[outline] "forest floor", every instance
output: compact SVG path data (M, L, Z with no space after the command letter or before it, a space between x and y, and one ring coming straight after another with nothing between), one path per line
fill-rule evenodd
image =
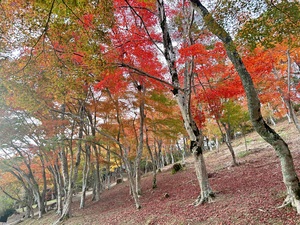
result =
M67 225L126 225L189 225L210 225L255 224L290 225L300 224L300 215L297 215L294 209L290 207L279 208L285 199L285 187L283 183L279 160L271 146L265 142L256 133L252 133L247 136L248 150L246 152L243 137L232 142L240 165L232 168L229 150L223 145L219 151L205 152L206 163L210 177L210 183L217 196L213 202L195 207L192 204L199 194L199 187L191 158L188 158L185 169L172 175L170 166L158 174L158 188L153 190L151 186L152 178L151 174L144 175L142 184L143 194L140 198L142 207L139 211L134 207L134 203L129 194L128 182L121 183L108 190L103 191L100 202L92 202L89 195L85 209L79 209L79 201L74 201L72 207L72 217L63 223ZM300 176L300 156L299 145L300 137L293 125L282 122L273 127L287 142L292 152L296 168ZM23 221L22 225L52 224L57 218L55 211L51 211L41 219L30 219ZM169 197L164 197L167 192Z

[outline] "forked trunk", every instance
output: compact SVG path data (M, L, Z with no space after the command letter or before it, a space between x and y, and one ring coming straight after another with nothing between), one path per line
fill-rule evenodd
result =
M223 126L226 133L224 134L221 127L220 123L217 119L216 122L220 131L220 132L222 135L226 145L228 148L232 157L232 166L234 166L238 165L233 147L231 143L231 132L230 125L225 123L221 122L222 126Z
M133 170L131 165L127 158L123 158L123 160L125 164L128 177L128 179L130 187L131 193L133 197L135 204L136 208L138 209L142 208L141 207L139 200L138 193L137 193L135 180L133 176Z
M201 191L200 195L195 204L196 205L206 202L213 196L208 180L208 176L205 165L201 147L203 141L203 137L201 132L198 128L195 122L192 117L190 108L191 104L191 89L192 85L191 83L193 76L192 70L193 66L193 62L187 62L185 66L184 77L184 88L181 90L179 80L176 64L176 56L174 48L172 42L167 22L166 14L163 0L157 0L157 4L159 20L163 35L164 55L167 62L170 74L172 78L172 84L174 88L172 92L176 98L181 114L183 118L185 128L188 134L189 138L191 142L191 150L194 156L195 162L195 168Z
M64 203L64 205L61 216L60 217L57 221L52 224L55 225L59 224L63 221L69 218L70 216L70 210L72 201L73 191L69 191L67 196L65 196Z

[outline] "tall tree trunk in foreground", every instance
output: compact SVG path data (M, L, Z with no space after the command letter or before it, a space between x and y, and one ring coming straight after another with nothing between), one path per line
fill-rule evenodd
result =
M263 139L273 146L280 160L283 177L283 180L287 189L287 197L284 204L290 204L295 207L298 213L300 213L300 193L299 180L294 167L293 159L287 144L274 130L267 125L262 116L260 106L260 102L251 77L249 73L245 67L233 41L230 35L226 32L224 28L217 23L207 9L203 6L199 0L190 0L194 7L202 16L206 25L211 32L221 39L225 46L227 54L237 71L242 81L243 86L245 90L248 102L248 108L251 120L255 129Z
M176 59L176 55L173 46L168 27L164 5L164 0L157 0L158 14L163 37L164 51L164 55L168 65L169 71L172 77L173 93L176 98L179 107L183 118L185 128L189 136L191 142L190 149L193 155L194 159L194 163L197 176L201 190L200 194L198 198L195 202L195 205L210 201L214 194L212 191L208 181L208 175L207 173L202 150L203 136L192 117L190 109L191 89L192 73L190 73L191 63L187 61L186 65L184 77L184 88L181 90L179 80L177 69L175 63Z
M145 101L145 95L146 89L145 91L145 86L141 84L142 85L137 85L137 87L139 95L139 108L140 118L139 133L138 140L137 153L135 161L135 166L136 190L138 195L140 195L142 194L141 185L141 171L140 166L142 155L144 143L143 138L144 140L144 121L145 117L144 113Z

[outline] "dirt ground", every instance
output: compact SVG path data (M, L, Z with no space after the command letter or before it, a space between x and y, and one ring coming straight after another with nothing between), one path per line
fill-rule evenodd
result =
M271 146L264 142L257 134L253 133L247 136L248 150L246 152L243 138L234 141L234 147L240 166L232 167L229 150L222 146L220 152L214 151L204 153L210 178L211 185L216 194L214 202L195 207L192 204L199 194L199 187L193 167L192 158L188 159L184 170L172 175L169 167L158 174L158 188L153 190L151 186L151 174L144 176L142 188L143 193L140 199L142 206L140 210L135 209L133 200L129 194L129 187L127 182L115 186L109 190L103 191L100 202L92 202L89 196L85 209L79 209L79 201L74 201L72 208L72 217L63 223L67 225L101 225L137 225L217 225L248 224L293 225L300 224L300 216L290 207L279 208L285 199L285 187L283 183L279 160ZM300 173L300 166L299 135L293 125L282 122L274 127L287 142L292 152L296 169ZM58 216L52 211L39 220L30 219L20 223L24 225L51 224ZM169 197L164 197L167 192Z

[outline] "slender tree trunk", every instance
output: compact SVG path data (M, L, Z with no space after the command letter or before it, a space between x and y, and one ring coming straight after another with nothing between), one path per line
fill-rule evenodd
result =
M106 181L107 189L110 189L111 178L110 167L110 151L108 150L106 154L106 162L107 160L106 169Z
M237 166L238 165L233 147L231 143L232 142L231 139L231 132L230 125L228 124L222 123L222 124L224 128L226 133L225 142L229 150L232 157L232 164L233 166Z
M61 215L62 211L62 196L63 192L62 187L63 186L62 183L62 179L60 174L57 174L56 183L57 191L56 189L57 194L56 199L57 200L56 207L56 213L60 215Z
M42 156L40 158L42 165L42 170L43 184L43 188L41 196L41 201L43 205L43 208L41 210L41 214L45 214L46 212L46 207L47 203L46 198L47 184L46 173L46 169L44 160Z
M173 146L172 144L170 154L171 160L171 164L174 164L175 160L174 161L173 150Z
M165 153L165 159L166 165L169 165L170 163L170 158L168 153L166 151Z
M177 140L176 144L177 148L181 154L182 156L182 161L181 159L182 165L185 165L185 148L184 146L182 150ZM185 146L185 143L184 144Z
M247 140L246 141L246 136L243 126L241 126L241 130L244 141L245 147L245 151L248 151Z
M194 205L197 205L209 201L213 195L213 193L210 187L208 180L208 174L207 174L202 151L201 147L203 143L203 137L201 132L196 125L196 124L191 115L190 109L191 93L192 72L193 63L187 62L185 66L184 79L184 86L183 91L180 87L179 79L177 70L176 65L176 55L172 43L167 22L164 4L164 0L157 0L158 14L161 28L163 36L164 54L165 58L167 62L170 74L172 79L172 83L174 88L172 91L177 101L181 114L183 118L185 128L191 141L191 151L194 157L195 163L194 163L197 176L201 190L200 195ZM189 35L189 32L186 33Z
M138 195L136 188L136 186L133 175L133 170L129 160L128 161L127 157L124 157L123 160L124 164L125 164L128 177L128 179L130 186L131 193L133 197L135 204L136 208L138 209L142 208L141 207Z
M216 141L216 147L218 153L220 150L220 145L218 137L217 136L215 137Z
M136 186L136 190L138 195L140 195L142 194L141 185L141 172L140 165L143 151L144 141L144 121L145 117L144 113L145 101L145 94L146 90L144 86L145 85L138 85L137 88L139 92L139 104L140 118L139 135L138 140L138 144L137 153L135 161L135 170Z
M164 165L164 159L162 157L162 140L156 140L157 148L158 152L157 150L156 153L157 151L156 156L157 161L158 169L161 169Z
M100 199L101 188L100 183L101 185L100 172L100 156L99 151L100 151L97 147L95 143L92 143L92 148L95 155L96 160L96 164L95 169L93 166L93 172L94 178L93 183L94 181L93 188L93 193L92 200L95 201L99 201ZM87 116L90 124L91 130L91 132L93 139L96 139L96 133L97 119L96 112L92 115L90 111L86 109Z
M190 0L196 10L200 12L208 29L214 34L221 39L225 46L229 58L238 72L245 90L248 102L248 108L251 120L255 129L263 138L266 141L273 146L280 160L284 183L285 183L287 190L287 197L285 203L288 203L295 207L298 213L300 213L300 193L299 180L294 165L293 159L287 144L276 132L265 123L262 116L260 106L260 102L251 77L237 51L234 42L230 36L214 19L207 9L203 6L199 0Z
M289 111L289 114L299 133L300 133L300 125L294 109L293 106L291 99L291 93L290 95L291 89L291 63L290 52L288 49L287 53L288 63L287 67L288 65L288 95L286 101L287 106Z
M78 172L81 158L82 146L83 131L84 121L84 102L80 101L79 108L79 119L80 117L79 126L78 137L77 146L77 150L76 155L75 162L76 163L72 162L70 170L71 173L69 177L67 193L65 196L63 208L62 213L60 217L54 224L58 224L71 216L70 208L74 191L74 187L76 183L78 176ZM72 153L73 152L72 139L71 137L70 144L70 152ZM74 127L73 125L72 132L71 136L72 138ZM71 153L71 158L72 158L72 154ZM75 122L74 120L74 124L75 126Z
M149 142L147 128L146 129L146 143L147 149L151 159L152 165L153 178L152 181L152 189L158 188L157 187L157 164L156 160L155 160L149 144Z
M225 143L229 150L232 157L232 165L234 166L238 165L233 147L231 143L231 132L230 125L226 125L226 123L221 123L224 128L225 132L225 134L223 133L219 120L216 120L216 122L218 126L220 132L223 137Z
M84 208L85 204L86 195L87 187L87 182L90 169L90 145L86 143L85 145L86 153L86 158L83 170L82 188L81 198L80 203L80 209Z

